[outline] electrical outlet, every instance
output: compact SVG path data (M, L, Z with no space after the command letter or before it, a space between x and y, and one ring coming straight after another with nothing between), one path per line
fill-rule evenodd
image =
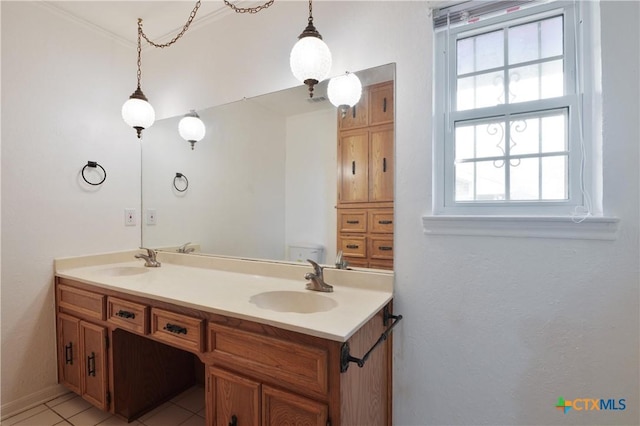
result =
M134 208L125 208L124 213L125 214L124 218L125 222L125 226L135 226L136 224L136 209Z
M157 210L149 208L151 209L146 209L146 224L149 225L156 225L157 221L156 211Z

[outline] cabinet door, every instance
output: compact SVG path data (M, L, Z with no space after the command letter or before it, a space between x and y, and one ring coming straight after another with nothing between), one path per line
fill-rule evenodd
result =
M59 382L77 394L81 394L81 378L80 380L81 368L80 343L79 319L63 314L58 314L57 320L58 330L57 328L58 338L58 360Z
M393 184L394 186L394 142L394 135L393 126L388 125L374 128L370 132L371 144L369 158L369 201L393 201L394 197Z
M301 426L327 426L328 410L327 405L313 400L263 385L262 392L262 422L263 426L297 425Z
M368 92L365 88L362 93L362 95L358 103L352 107L347 109L343 117L341 109L338 110L338 126L340 130L364 127L368 125Z
M82 321L80 321L80 332L82 368L81 375L82 393L82 397L97 407L103 410L108 410L107 397L107 381L106 346L107 328Z
M369 95L369 124L373 125L389 123L393 123L394 117L393 82L389 82L378 85L372 86Z
M260 383L254 381L215 367L209 368L208 405L210 407L209 418L213 421L212 425L217 425L260 426Z
M344 202L368 202L368 182L369 178L368 161L368 130L341 133L340 139L339 164L339 201Z

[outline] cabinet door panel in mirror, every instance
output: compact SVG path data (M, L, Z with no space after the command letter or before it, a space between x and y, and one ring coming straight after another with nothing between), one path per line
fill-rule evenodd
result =
M369 132L366 130L355 130L341 136L339 145L340 153L340 159L339 159L341 178L341 187L339 193L339 200L342 202L366 202L368 199L368 181L369 177L368 162L368 146Z
M370 170L369 201L393 201L394 195L393 191L394 173L394 165L393 149L394 133L392 125L388 125L374 128L370 131L370 137L371 141L369 157L370 165Z

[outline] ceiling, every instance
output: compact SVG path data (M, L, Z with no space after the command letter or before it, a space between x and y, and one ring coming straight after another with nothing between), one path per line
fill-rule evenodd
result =
M168 1L45 1L39 4L110 36L127 45L135 47L137 43L137 19L142 17L144 33L155 42L163 43L172 39L183 27L196 3L192 0ZM217 0L203 1L192 24L191 29L201 26L234 12L221 1ZM264 3L257 1L242 1L231 1L241 7L251 7Z

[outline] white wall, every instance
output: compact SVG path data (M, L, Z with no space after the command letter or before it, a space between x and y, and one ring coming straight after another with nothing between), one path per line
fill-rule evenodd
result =
M431 34L428 7L424 2L320 2L314 6L315 23L334 55L333 74L396 61L396 310L406 317L394 333L394 425L457 424L639 424L639 338L639 252L638 97L639 5L635 2L602 2L604 211L620 218L620 236L614 241L471 237L424 236L420 217L431 211ZM130 247L136 242L105 209L108 204L118 212L137 195L137 188L124 176L119 196L103 196L94 207L95 194L80 193L71 181L65 187L63 171L87 160L87 143L71 139L79 134L66 116L57 116L72 99L52 95L37 115L45 123L33 129L27 119L42 104L31 104L24 92L34 84L14 68L11 81L5 74L7 51L22 61L44 61L48 51L38 46L17 47L17 38L42 39L23 31L24 24L45 15L26 16L35 6L7 7L2 3L3 82L15 81L13 90L3 94L2 224L18 224L24 212L32 220L6 235L3 229L3 345L3 402L17 399L55 383L50 259L62 253L75 254ZM305 2L278 2L271 8L255 16L233 16L189 34L173 49L150 52L145 61L145 91L152 99L160 118L296 85L288 69L288 53L306 21ZM627 411L560 414L553 406L558 397L627 398ZM68 37L76 32L73 26L51 18L39 28L64 27L50 37L53 51L97 53L95 36L79 30L87 44ZM86 75L75 68L60 72L69 61L52 60L37 69L36 87L56 94L44 81L86 81ZM118 113L121 101L106 93L93 109L78 111L99 121ZM127 163L136 155L119 146L108 154L127 162L118 171L138 176L135 164ZM131 91L118 76L131 70L130 63L102 78L105 84L117 82L114 94ZM34 219L33 204L47 206L45 211L58 213L54 227ZM105 41L94 62L101 64L120 51ZM47 182L35 182L26 171L46 172ZM6 105L23 105L15 114L5 117ZM12 291L9 301L10 315L5 315L5 292ZM28 323L33 311L44 312L37 321ZM105 133L120 131L116 118ZM10 138L6 136L5 125L16 124ZM94 231L97 239L85 242L88 229ZM23 363L20 357L33 353L31 362ZM48 162L59 157L63 167ZM96 64L91 75L102 73ZM101 89L88 84L84 91ZM36 158L26 169L27 157ZM7 35L15 41L7 47Z
M135 58L129 49L57 15L37 2L10 2L2 1L2 259L1 340L2 415L56 394L61 390L56 384L53 258L134 248L140 243L140 227L124 227L124 207L140 207L140 158L139 143L133 131L123 124L120 114L122 102L135 88ZM107 181L99 188L90 188L79 177L80 170L89 160L96 161L107 170Z

